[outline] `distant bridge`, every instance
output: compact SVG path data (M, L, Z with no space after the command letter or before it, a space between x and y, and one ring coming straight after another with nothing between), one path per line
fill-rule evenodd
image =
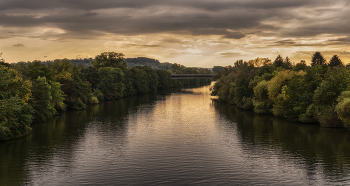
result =
M172 74L170 75L171 79L188 79L203 78L212 78L214 74Z

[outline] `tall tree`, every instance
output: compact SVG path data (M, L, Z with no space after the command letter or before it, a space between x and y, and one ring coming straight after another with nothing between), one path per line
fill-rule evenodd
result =
M234 67L236 67L240 66L244 64L243 60L241 59L242 60L238 60L234 63Z
M53 116L57 113L55 106L52 100L51 89L51 87L47 81L46 77L40 77L40 75L37 79L32 81L33 83L32 96L30 100L30 104L32 105L33 109L34 121L37 122L41 122L45 121Z
M283 68L288 69L292 69L293 65L289 57L287 56L284 61L282 65Z
M326 63L326 60L325 59L320 52L315 52L313 56L311 62L312 60L311 66L320 65L322 65Z
M28 75L29 79L33 80L31 81L36 81L40 75L40 77L46 77L46 80L51 81L53 80L53 74L50 68L45 65L39 61L35 60L27 65Z
M58 60L54 62L51 66L54 76L55 80L59 82L62 85L61 88L65 95L66 93L65 102L68 108L76 109L84 109L91 101L92 92L91 91L91 84L85 79L85 75L80 71L82 71L81 67L77 67L72 64L69 60L63 59L65 60Z
M104 52L99 55L96 56L94 61L92 61L93 67L99 68L104 67L112 67L119 68L123 71L125 71L127 68L127 64L124 58L124 54L123 53L109 52Z
M123 83L124 79L124 74L121 69L117 68L109 67L103 67L99 69L100 78L100 82L97 86L98 89L102 91L105 100L108 100L120 98L124 95L123 94L125 88L125 84Z
M282 66L284 61L282 57L280 56L282 55L278 55L274 61L274 63L273 63L275 67L279 67Z
M331 67L338 66L343 66L343 63L340 58L336 55L334 55L329 62L329 64L327 64Z
M31 94L31 82L22 80L17 74L16 71L7 68L0 65L0 141L4 140L8 140L13 138L22 136L31 130L30 125L32 118L31 112L32 112L30 105L28 104L28 100Z

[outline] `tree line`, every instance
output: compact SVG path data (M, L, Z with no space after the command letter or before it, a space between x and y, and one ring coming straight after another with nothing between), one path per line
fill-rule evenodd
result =
M241 60L236 61L233 66L225 67L224 71L219 75L219 79L212 88L212 95L217 96L219 100L225 101L244 109L253 109L256 114L272 114L279 117L283 117L289 120L307 123L318 123L324 127L350 127L350 76L349 65L345 66L339 57L335 55L327 62L320 52L315 52L312 58L311 66L307 66L304 60L294 65L287 56L284 60L279 54L273 62L267 58L257 58L248 62Z
M12 64L6 63L2 58L0 61L0 141L16 138L24 135L31 131L30 123L35 122L41 122L46 121L55 115L68 109L84 109L91 105L99 103L100 101L118 99L124 97L138 95L173 88L180 88L185 85L201 83L201 80L171 80L170 75L172 72L168 70L155 70L148 66L136 66L128 69L126 64L123 53L105 52L96 56L92 63L92 67L76 66L68 59L56 60L48 65L39 61L34 61L30 63L18 63Z

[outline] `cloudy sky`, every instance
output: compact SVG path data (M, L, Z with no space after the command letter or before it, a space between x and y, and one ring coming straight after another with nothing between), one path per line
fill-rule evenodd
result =
M211 67L215 65L231 65L238 59L248 60L260 57L267 57L274 60L279 53L284 57L289 56L295 63L303 59L310 63L312 54L316 51L320 51L328 60L336 53L345 63L350 63L350 0L344 0L97 0L0 0L0 51L6 62L30 61L35 60L51 60L59 58L75 58L94 57L102 52L109 51L124 53L126 57L146 57L155 58L162 62L179 63L188 66Z

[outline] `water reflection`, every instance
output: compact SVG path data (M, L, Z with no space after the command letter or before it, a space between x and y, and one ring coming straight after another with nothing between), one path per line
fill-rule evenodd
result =
M114 152L119 153L118 149L124 147L127 142L126 137L126 123L128 119L128 115L144 105L151 106L157 99L157 94L148 94L146 95L106 102L93 106L86 110L65 112L45 123L39 123L32 126L33 130L31 134L22 138L15 140L0 143L0 185L22 185L22 183L39 185L46 183L57 184L64 183L63 179L55 180L50 180L44 179L55 177L59 178L69 176L76 167L79 161L83 159L82 154L94 153L95 147L99 146L98 150L105 149L109 151L99 152L101 156L123 156L120 154L113 154ZM83 162L84 166L89 167L88 162ZM163 91L163 95L170 94ZM103 135L99 135L102 131Z
M348 173L350 162L349 132L341 129L320 128L316 125L289 123L282 119L266 115L256 115L252 112L241 110L227 104L211 100L208 87L187 89L171 92L163 92L102 103L85 110L66 112L48 122L34 125L32 134L17 140L0 143L0 185L77 185L86 184L95 185L99 184L108 185L281 185L311 185L348 184L350 179Z
M290 123L283 119L274 117L267 115L257 115L250 111L246 111L223 103L216 102L214 107L229 120L237 124L237 130L242 142L242 147L248 154L261 156L272 151L280 156L281 159L296 160L295 164L305 170L308 180L316 180L321 177L325 177L326 182L343 182L348 183L349 175L350 155L350 144L349 131L342 129L321 128L316 125L309 125L297 123Z

